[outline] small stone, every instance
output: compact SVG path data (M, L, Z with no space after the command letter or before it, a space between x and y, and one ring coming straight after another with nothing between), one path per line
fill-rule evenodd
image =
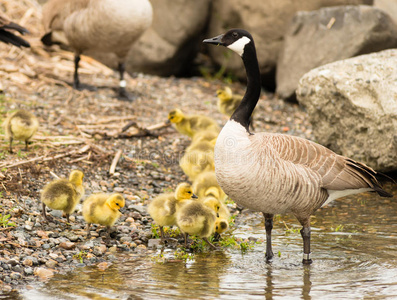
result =
M25 225L24 228L28 231L32 231L32 229L33 229L31 225Z
M62 217L62 213L64 213L60 210L53 210L49 212L50 215L57 218L61 219Z
M46 268L42 268L40 267L35 269L34 274L40 278L42 280L47 280L54 276L54 271Z
M43 244L42 247L43 249L47 250L51 248L49 244Z
M113 264L106 262L102 262L97 265L97 266L100 271L104 271L111 265Z
M33 275L33 269L30 267L28 267L24 269L24 274L27 276Z
M121 237L120 240L121 243L126 242L131 242L132 240L132 238L128 236L124 237Z
M19 273L17 272L13 272L10 274L10 278L13 280L18 280L22 278L22 275Z
M121 193L123 193L125 189L121 187L115 187L114 190L114 192Z
M14 266L18 264L19 262L15 259L9 259L7 262L9 265Z
M9 285L6 285L2 286L2 291L5 293L10 293L12 291L12 287Z
M148 248L157 248L161 246L161 239L149 239L148 244Z
M32 266L33 265L33 261L31 259L25 258L22 263L24 266Z
M58 263L54 260L53 259L49 259L45 264L48 268L55 268Z
M113 246L109 248L109 252L113 253L117 252L117 246Z
M134 218L130 217L129 216L126 220L126 222L134 224L132 223L136 223L135 222Z
M60 247L66 250L70 250L75 248L76 244L72 242L63 242L59 244L59 248Z

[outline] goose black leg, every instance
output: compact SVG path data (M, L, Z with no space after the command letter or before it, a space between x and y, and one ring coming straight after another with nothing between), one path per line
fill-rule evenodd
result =
M119 74L120 74L119 93L119 99L121 100L132 101L135 99L127 92L126 87L126 81L124 80L125 64L126 63L119 63L118 66Z
M308 218L298 219L301 224L303 227L300 232L303 240L303 258L302 263L305 264L310 264L313 262L310 258L310 240L311 234L310 221L310 217Z
M271 239L271 232L273 228L273 216L274 215L270 214L263 213L265 220L266 238L266 259L267 261L273 258L274 255L272 250Z
M80 87L80 83L78 73L78 67L80 60L81 59L79 54L75 54L74 64L75 64L74 78L73 87L75 89L79 89Z

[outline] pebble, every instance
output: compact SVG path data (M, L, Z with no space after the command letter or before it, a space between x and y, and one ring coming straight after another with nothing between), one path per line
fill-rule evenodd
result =
M70 250L75 248L76 244L77 243L71 242L63 242L59 244L59 248L60 247L66 250Z
M40 278L42 280L47 280L54 276L54 271L46 268L43 268L39 267L34 270L34 274Z

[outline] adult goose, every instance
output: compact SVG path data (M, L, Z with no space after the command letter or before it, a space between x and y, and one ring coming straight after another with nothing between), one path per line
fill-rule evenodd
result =
M20 34L24 34L29 32L27 29L13 22L6 16L2 13L0 11L0 41L4 42L5 43L14 45L18 47L30 47L30 45L27 41L20 37L14 34L13 31L19 32Z
M303 227L301 233L303 240L303 263L310 264L310 216L319 208L331 201L344 196L369 191L373 191L384 197L393 196L382 189L376 177L381 174L377 173L369 167L346 157L339 155L320 145L305 139L289 135L273 133L250 133L249 128L250 117L259 99L261 88L261 80L254 41L250 33L241 29L232 29L224 34L202 41L205 43L224 46L232 50L241 56L246 70L247 78L247 89L242 101L222 130L218 137L215 148L215 167L216 177L221 187L230 198L243 206L263 213L265 219L266 239L266 257L269 261L273 256L271 241L271 231L273 227L273 214L292 212Z
M43 23L46 33L41 39L44 44L49 46L53 44L65 44L71 47L75 53L75 68L73 85L77 90L80 86L78 71L78 66L80 59L80 55L88 51L92 51L100 53L112 53L116 54L118 61L118 68L120 76L119 96L123 99L131 99L130 95L126 92L126 81L124 80L125 64L127 55L132 45L150 26L152 22L152 6L148 0L49 0L43 7Z

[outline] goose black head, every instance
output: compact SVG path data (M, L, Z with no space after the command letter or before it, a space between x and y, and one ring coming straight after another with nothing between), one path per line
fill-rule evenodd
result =
M250 45L254 46L254 42L252 37L250 33L245 30L241 29L232 29L227 32L216 37L204 40L203 43L205 43L224 46L232 50L238 54L242 57L244 53L247 46Z

